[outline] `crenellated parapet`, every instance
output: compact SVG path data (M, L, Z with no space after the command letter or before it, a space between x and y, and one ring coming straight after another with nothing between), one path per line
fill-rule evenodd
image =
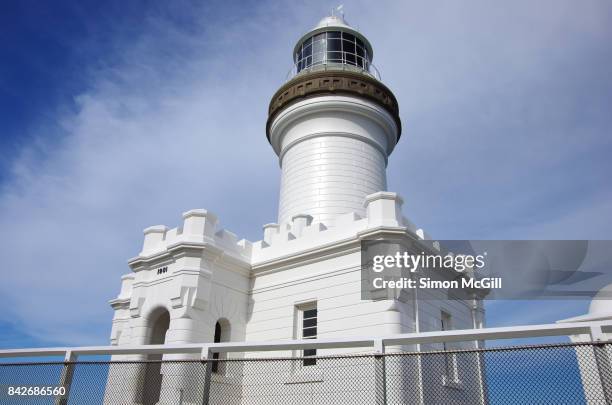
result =
M171 229L164 225L156 225L144 229L144 240L142 250L137 257L130 259L129 263L134 272L145 270L154 271L151 276L166 276L170 262L182 261L182 271L206 271L202 264L220 263L218 257L222 256L225 261L239 263L243 269L259 262L293 254L326 244L335 244L344 239L355 238L358 234L376 229L393 228L411 235L416 239L432 239L425 231L419 228L402 214L403 198L396 193L381 191L366 196L364 203L365 216L352 212L339 215L332 220L316 222L310 214L294 214L290 222L282 224L270 223L263 226L263 239L256 242L240 239L233 233L226 229L220 228L217 216L211 212L204 209L194 209L183 213L183 225ZM121 297L130 297L133 284L141 282L142 278L134 280L133 277L123 281L121 295L111 303L116 307L122 302ZM197 263L186 259L188 251L206 253L197 253ZM173 268L174 274L178 270Z
M289 223L282 224L270 223L263 226L263 239L256 242L240 239L231 231L218 227L219 222L216 215L204 209L194 209L184 213L182 226L170 229L162 224L145 228L143 246L139 256L130 260L130 262L143 262L183 247L207 246L209 250L218 251L250 264L262 257L272 254L282 254L282 250L289 250L284 254L324 242L334 242L345 237L353 236L360 231L383 227L392 227L401 228L420 239L432 239L425 231L419 228L402 214L403 198L396 193L382 191L365 196L364 206L366 215L362 216L354 212L339 215L331 221L315 221L311 215L305 214L294 215Z
M134 273L123 276L120 295L109 302L116 312L111 340L117 345L122 330L130 318L146 317L152 308L161 306L173 312L176 317L192 317L195 311L208 311L216 305L214 301L227 299L222 292L224 288L239 289L242 298L249 295L249 280L262 269L291 267L305 260L318 260L331 252L358 252L361 239L389 235L404 235L414 239L430 239L429 235L415 225L402 214L403 199L395 192L378 192L366 196L363 209L365 216L354 212L339 215L332 220L318 221L308 214L297 214L292 217L290 222L282 224L271 223L263 226L263 239L256 242L240 239L233 233L220 227L218 217L206 209L194 209L184 213L182 225L171 229L163 225L152 226L145 229L142 251L128 262Z
M366 196L364 203L365 217L353 212L339 215L332 220L326 221L315 221L312 216L305 214L294 215L289 223L281 224L271 223L263 226L263 240L253 243L251 265L257 267L267 262L304 254L310 251L323 249L327 246L339 247L345 242L358 243L362 237L373 232L391 230L397 233L406 234L416 239L431 239L428 234L402 215L402 209L403 199L397 193L389 192L378 192Z
M111 339L116 345L122 330L130 320L145 319L161 308L170 312L172 319L192 319L205 317L217 306L223 308L232 308L232 302L246 302L248 287L252 243L244 239L240 240L234 233L219 227L216 215L204 209L195 209L183 213L183 225L171 229L163 225L152 226L145 229L142 249L139 255L129 260L132 273L123 277L121 291L118 297L109 302L115 310L114 326ZM197 333L209 333L207 329ZM230 293L223 289L233 289Z
M140 252L139 257L148 257L162 253L166 251L174 249L180 245L197 244L205 244L222 249L227 253L243 259L249 259L251 248L251 243L245 239L239 240L235 234L225 229L218 228L218 219L214 214L204 209L194 209L183 213L183 222L182 226L170 229L163 225L152 226L144 230L144 239L142 251Z

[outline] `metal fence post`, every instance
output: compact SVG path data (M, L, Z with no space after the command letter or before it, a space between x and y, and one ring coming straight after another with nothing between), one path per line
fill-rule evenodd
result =
M386 369L384 351L385 353L384 343L382 339L378 339L374 341L375 385L375 403L378 405L386 405L387 401L386 394L387 394L386 379Z
M600 380L603 393L606 403L612 403L612 366L610 362L610 358L608 354L606 345L611 343L605 339L601 326L591 326L591 339L593 343L593 351L598 374Z
M607 352L605 342L594 342L593 347L596 365L606 403L612 404L612 369L610 363L610 359Z
M63 395L57 395L54 401L55 405L67 405L69 396L70 389L73 377L76 357L72 351L68 350L65 354L63 370L60 376L59 387L64 387L65 390Z
M201 354L201 361L205 363L205 368L204 383L203 392L202 405L209 405L210 401L210 392L212 373L212 361L211 361L213 357L209 347L207 346L203 346Z

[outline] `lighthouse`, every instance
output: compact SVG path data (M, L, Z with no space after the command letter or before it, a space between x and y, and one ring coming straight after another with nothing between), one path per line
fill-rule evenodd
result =
M367 241L392 240L409 249L421 249L420 242L431 238L402 213L403 198L387 189L386 165L402 133L398 102L373 65L373 47L364 35L350 26L342 16L328 16L299 38L292 52L293 67L288 79L271 97L265 131L267 139L276 154L280 168L279 216L263 226L261 240L249 241L222 227L222 219L202 207L184 212L177 226L154 225L145 229L142 250L128 261L130 272L122 276L120 292L110 303L114 311L110 341L117 346L168 344L272 341L367 336L380 336L454 328L463 329L483 327L484 313L482 301L469 299L449 300L447 290L432 290L418 298L414 290L376 291L367 299L363 297L362 246ZM202 393L191 388L199 386L198 375L186 362L174 366L151 362L109 371L104 404L201 404ZM462 362L453 358L434 365L411 364L388 366L387 372L414 382L396 397L419 398L429 404L424 391L441 390L448 394L448 403L483 403L483 388L477 374L462 375ZM270 356L299 357L298 368L277 369L292 390L276 403L326 403L328 393L337 390L339 381L318 366L317 356L350 352L356 349L282 350L267 353L232 353L236 356ZM234 374L223 366L224 354L218 354L210 389L223 391L224 404L249 404L266 389L265 398L275 398L281 388L270 385L260 387L251 380L259 373L246 365ZM199 360L196 354L164 355L163 360ZM136 356L114 356L113 360L161 360L145 354ZM304 402L303 389L315 389ZM360 393L355 392L356 403L363 403ZM468 342L456 348L471 348L473 344ZM248 198L243 213L249 215ZM134 383L123 389L126 380ZM416 346L401 350L420 350Z
M270 102L266 130L268 139L278 157L281 170L281 181L278 220L279 225L289 224L295 215L310 215L314 221L323 221L332 225L336 216L350 212L365 215L364 200L367 195L387 189L386 170L388 158L400 138L401 128L398 104L394 95L380 80L380 76L373 64L373 48L366 37L346 23L342 16L330 16L323 19L297 41L293 51L294 68L291 73L293 77L276 91Z

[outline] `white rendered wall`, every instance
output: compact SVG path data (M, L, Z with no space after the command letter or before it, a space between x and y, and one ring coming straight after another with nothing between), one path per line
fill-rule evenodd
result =
M278 220L280 225L289 223L294 215L303 214L311 215L315 221L321 221L333 225L334 218L341 214L354 212L361 216L365 215L364 200L366 195L386 190L386 170L387 158L397 141L397 127L391 116L380 106L360 98L344 96L320 96L291 105L280 113L271 125L271 142L279 157L282 172Z
M385 158L379 150L361 140L347 137L331 136L317 137L305 140L290 148L283 157L279 209L279 223L289 223L293 215L301 213L311 215L314 220L326 222L343 213L354 212L364 216L363 200L366 195L386 189Z
M133 273L122 277L122 287L119 296L110 302L115 310L111 340L114 345L136 345L149 344L158 311L164 310L169 313L170 323L164 339L164 344L200 343L213 341L216 321L222 320L228 324L227 339L234 341L246 341L246 327L250 285L249 270L250 243L237 240L234 234L222 229L217 230L217 221L215 216L205 210L192 210L183 214L183 226L171 229L164 226L154 226L146 229L142 253L130 261ZM179 365L175 364L161 367L162 380L160 405L171 405L179 403L180 396L186 404L201 403L202 393L190 388L198 385L196 375L187 363ZM109 371L104 404L125 403L140 404L141 383L132 383L128 392L123 382L127 380L140 381L145 369L144 365L130 368L116 368ZM173 355L166 354L164 360L200 358L189 354ZM145 356L113 356L113 360L143 360ZM164 267L164 272L157 272Z
M594 348L590 347L585 347L576 352L583 387L584 387L585 402L590 405L601 403L601 398L605 398L605 391L600 377L597 372L593 372L593 364L597 359ZM583 322L608 321L612 320L612 307L609 301L605 298L612 290L612 283L601 289L597 295L592 300L587 314L558 321L559 323L574 322ZM591 336L587 334L570 336L571 341L576 343L583 342L591 342ZM600 357L600 361L609 361L612 356L612 351L608 350L608 355ZM602 333L602 340L608 340L612 339L612 333Z
M166 343L210 342L213 338L215 322L222 317L231 325L230 341L288 340L296 338L299 324L295 307L315 301L318 309L318 337L371 336L420 331L439 330L442 309L451 314L453 328L470 328L473 323L469 302L447 302L445 292L433 291L426 301L422 295L416 306L412 294L401 294L398 299L361 300L361 270L360 239L368 230L386 228L388 232L405 232L413 238L424 238L425 233L402 216L402 199L395 193L379 192L363 198L364 218L348 213L335 217L333 226L299 216L287 226L266 227L265 239L252 244L225 230L218 230L216 217L205 209L185 212L183 226L172 229L162 226L147 227L142 253L130 261L133 273L123 277L120 295L111 302L116 311L113 323L112 344L125 345L147 344L151 329L151 313L163 307L170 313L170 327L166 335ZM476 369L477 356L467 359L463 356L458 365L459 382L445 383L441 356L438 363L389 362L386 371L389 378L409 380L411 385L387 394L403 403L422 397L421 403L431 403L426 394L444 395L447 403L475 404L484 403ZM373 402L363 396L363 387L371 383L370 375L362 372L364 365L355 364L356 373L345 379L336 378L348 372L333 365L322 370L293 368L287 365L276 373L286 373L282 394L289 402L302 403L323 402L329 392L352 389L361 394L347 398L346 404ZM223 395L227 404L255 404L278 395L278 385L262 386L259 365L247 362L242 370L233 366L231 374L218 373L213 376L215 396ZM202 392L187 389L197 385L193 380L195 374L186 368L162 368L162 396L172 404L177 403L182 390L184 404L200 403ZM105 403L114 403L130 394L137 404L138 384L131 394L124 391L122 381L139 379L144 368L128 371L114 370L109 373ZM319 349L318 355L347 354L372 349ZM287 351L243 354L248 357L288 356L301 354ZM419 350L413 346L387 348L389 352L400 350ZM461 343L451 348L470 348L474 343ZM422 350L439 350L438 345L427 345ZM134 358L122 356L113 360L139 360ZM167 267L167 272L157 273L159 267ZM309 396L303 396L304 389L314 392ZM166 354L165 359L177 358Z

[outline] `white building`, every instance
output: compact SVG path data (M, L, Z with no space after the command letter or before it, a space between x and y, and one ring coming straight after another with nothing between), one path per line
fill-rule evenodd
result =
M360 290L360 242L365 239L398 238L407 242L430 238L402 215L402 197L387 191L386 164L402 132L398 105L393 93L380 81L372 63L372 47L367 39L337 15L324 19L298 41L294 51L295 75L277 91L270 103L266 136L280 160L281 180L278 222L263 225L263 239L252 243L221 227L218 217L203 208L183 213L183 222L173 229L159 224L145 229L142 251L128 262L132 272L123 276L120 294L110 302L115 311L110 342L117 345L192 343L220 341L251 341L348 336L384 335L451 328L482 328L484 313L481 301L447 301L445 291L434 292L429 300L419 300L408 291L374 300L362 300ZM453 370L444 375L431 375L424 370L415 370L415 389L431 383L449 391L449 400L465 403L479 403L482 393L461 389L461 366L454 363ZM161 388L164 398L171 398L181 387L180 378L167 379L163 369L149 367L144 373L162 375ZM159 399L159 391L144 398L134 394L134 403L154 404ZM113 379L131 377L110 373L106 401L113 401ZM303 353L274 353L287 356L315 355L314 350ZM184 404L199 401L184 392Z
M601 403L601 398L606 398L605 391L607 387L602 386L602 382L606 382L594 369L594 365L600 369L608 372L608 376L612 371L610 359L612 358L612 352L604 347L599 349L595 346L584 346L577 349L576 355L580 371L583 386L590 388L584 390L585 399L587 404L596 404ZM558 321L560 323L593 322L612 321L612 307L610 299L612 298L612 283L601 289L593 298L590 304L589 309L587 314L582 315ZM575 335L570 337L573 343L586 342L591 341L592 337L588 335ZM612 340L612 334L608 333L602 333L598 340L603 342ZM607 378L608 384L611 380Z

